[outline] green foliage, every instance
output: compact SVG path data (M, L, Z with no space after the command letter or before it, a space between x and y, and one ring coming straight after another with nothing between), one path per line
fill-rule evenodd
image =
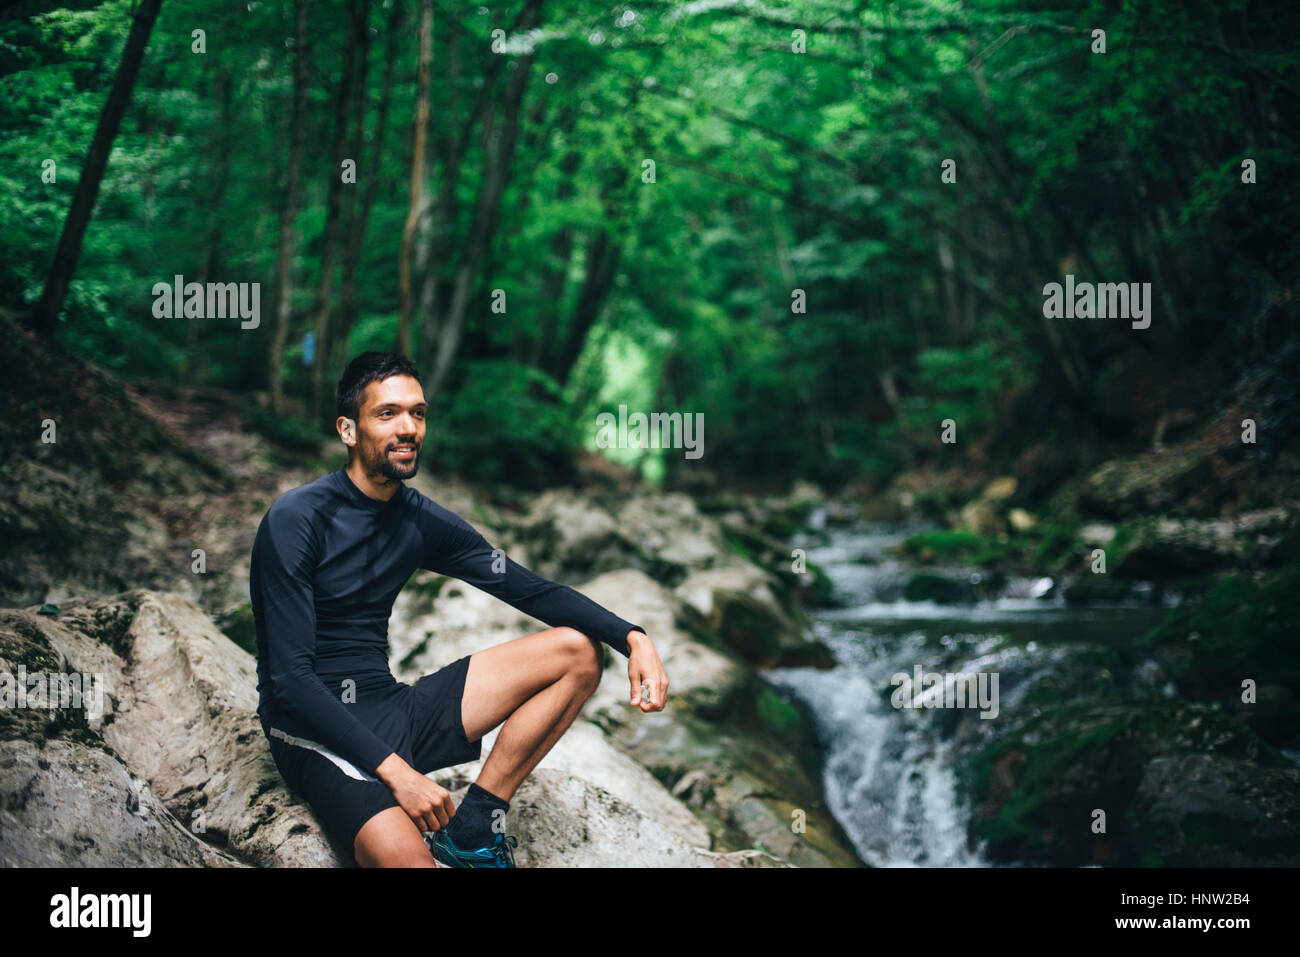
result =
M1143 639L1146 646L1160 651L1165 657L1183 693L1196 698L1224 699L1240 694L1242 678L1253 678L1258 685L1300 686L1300 604L1300 562L1294 562L1259 581L1245 573L1234 573L1224 578L1207 593L1170 611L1164 621Z
M250 403L241 408L242 425L245 429L262 434L287 450L303 453L314 453L318 451L323 438L313 424L302 417L291 414L274 415L268 407Z
M756 704L757 713L764 724L778 734L784 734L799 729L804 722L799 712L768 687L764 687L759 694Z
M1136 393L1173 374L1121 375L1159 355L1168 369L1197 368L1162 401L1207 412L1243 373L1275 356L1294 332L1295 297L1283 297L1299 265L1290 211L1300 206L1295 6L1268 0L1221 5L1091 0L1068 14L1001 0L879 8L791 1L781 16L834 29L810 32L807 56L772 43L772 25L745 5L651 5L611 24L604 8L580 2L545 12L499 209L485 210L490 161L481 96L504 105L504 71L480 56L488 25L471 15L436 42L459 71L440 78L426 192L440 202L415 256L413 341L423 343L457 296L468 304L445 395L433 397L455 424L445 455L503 479L564 472L553 460L591 441L594 412L618 407L705 414L705 458L696 461L655 449L608 453L651 478L687 479L703 469L726 481L887 480L903 467L948 457L935 438L941 418L958 422L959 447L1010 461L1031 439L1109 445L1149 439L1151 411ZM286 188L293 55L286 7L203 3L186 11L164 4L113 148L58 330L61 343L118 371L265 390L276 323L280 211ZM20 314L37 302L126 39L133 3L116 1L0 18L0 307ZM331 349L330 384L357 351L394 348L401 295L401 238L408 214L417 32L406 8L371 4L363 155L352 201L377 184L356 270L358 311L345 348ZM346 17L333 8L311 17L308 106L284 340L291 398L305 400L312 384L293 355L314 320L324 256L329 190L337 175L333 102L345 73ZM1158 281L1157 311L1151 329L1139 334L1120 323L1044 321L1040 289L1068 272L1091 281ZM261 283L261 328L152 317L153 282L211 278ZM382 142L374 141L390 39L394 80ZM495 393L521 399L483 414L468 405ZM484 227L487 253L466 271L465 251ZM1106 24L1108 51L1094 54L1088 24ZM207 29L209 52L190 52L195 23ZM955 184L938 176L946 158L958 161ZM1241 182L1243 159L1257 163L1257 183ZM1042 546L1053 555L1065 544L1062 530ZM642 181L644 158L655 160L655 182ZM419 296L425 280L434 283L433 309ZM329 302L338 307L342 275L333 276Z
M1020 551L1017 545L967 531L932 530L918 533L910 536L897 546L900 554L921 562L956 563L960 562L983 566L997 564L1017 556Z
M459 383L446 398L446 407L431 409L426 444L437 468L485 482L504 482L525 488L541 487L570 477L572 459L578 450L580 438L572 414L563 400L559 386L545 374L527 366L511 362L477 361L464 363Z

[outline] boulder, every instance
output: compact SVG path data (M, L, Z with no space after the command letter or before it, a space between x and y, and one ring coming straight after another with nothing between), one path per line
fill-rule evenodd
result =
M1018 484L1016 478L1009 476L1002 476L989 482L981 492L980 498L986 501L1003 502L1013 497L1017 490Z
M1279 508L1243 514L1235 519L1190 519L1148 518L1135 521L1126 526L1113 560L1113 570L1118 574L1132 578L1167 578L1200 573L1224 568L1257 566L1268 561L1285 527L1287 511Z
M125 765L106 750L62 738L39 744L23 740L0 740L0 865L7 867L238 867L240 862L197 839Z
M762 667L787 666L833 667L835 660L823 643L805 639L798 625L788 615L772 589L781 587L773 577L750 563L735 563L694 573L674 591L705 617L710 631L752 664Z
M690 843L646 808L627 801L580 777L540 766L532 772L512 798L507 828L520 839L514 855L519 867L790 867L788 863L761 851L712 852ZM467 789L453 793L453 800L459 802Z
M707 622L697 610L641 572L628 569L604 574L575 587L587 597L647 629L670 679L670 697L665 711L646 714L631 705L626 658L607 651L605 675L581 714L605 742L647 772L706 827L713 851L728 852L759 848L802 866L859 866L851 843L822 803L815 766L816 738L805 718L775 695L737 654L709 634ZM399 598L389 632L395 673L406 681L481 649L547 627L477 589L445 587L429 607ZM606 755L598 740L576 723L538 767L563 768L626 800L651 790L640 775ZM805 836L790 831L791 812L803 808L808 824ZM484 738L485 755L496 732Z
M1300 768L1260 768L1254 764L1215 754L1191 754L1156 758L1147 765L1133 801L1133 810L1139 823L1133 835L1147 866L1211 868L1272 866L1300 867L1300 831L1295 826L1300 817Z
M995 505L987 500L977 499L961 507L959 524L963 528L981 535L995 536L1006 532L1006 522L999 514Z
M272 761L256 717L255 659L219 632L200 610L181 595L135 590L104 601L70 603L51 616L28 610L0 610L0 669L101 675L104 691L99 708L59 709L52 718L29 709L9 711L0 727L0 866L51 864L125 866L338 866L352 863L346 849L330 846L308 806L288 791ZM535 866L601 866L634 862L644 866L789 866L752 846L714 849L706 826L651 773L616 747L595 724L578 722L512 800L511 819L522 841L519 863ZM472 763L432 774L463 792L475 769ZM474 594L518 613L483 593L468 589L439 603L451 609Z
M106 600L66 603L55 617L14 610L0 611L0 629L6 647L17 641L36 654L43 645L57 655L57 671L101 675L105 689L103 714L88 713L86 734L98 739L135 776L141 778L174 820L183 822L205 843L242 862L262 866L320 866L340 863L316 825L309 807L287 790L270 756L257 716L255 659L220 633L202 611L181 595L134 590Z

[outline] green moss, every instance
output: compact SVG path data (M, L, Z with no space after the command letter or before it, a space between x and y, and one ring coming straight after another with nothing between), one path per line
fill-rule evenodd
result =
M1200 597L1171 610L1163 622L1144 637L1143 645L1162 654L1182 693L1197 699L1222 700L1240 695L1242 679L1253 678L1259 684L1279 684L1300 688L1300 586L1300 564L1291 564L1262 581L1243 573L1229 575Z
M1212 752L1267 767L1290 768L1292 762L1235 721L1204 705L1162 699L1156 702L1099 704L1089 701L1059 705L1008 729L998 740L964 755L955 767L960 787L974 805L988 809L971 823L972 833L1010 859L1043 857L1045 837L1059 833L1061 815L1086 815L1091 807L1106 807L1124 819L1142 768L1153 756ZM992 783L999 764L1012 781L1005 794L995 795Z
M981 566L991 565L1018 559L1022 551L1021 543L1009 540L1002 541L965 530L933 530L915 534L904 540L897 548L898 553L904 557L924 562L965 563Z
M769 688L764 688L757 699L756 706L759 717L766 725L778 734L783 734L799 727L803 720L798 711Z
M1107 565L1108 570L1112 569L1127 552L1131 547L1138 534L1139 526L1144 519L1122 522L1117 526L1115 536L1104 550L1106 555Z
M257 655L255 619L250 604L246 603L228 614L219 625L221 631L236 644L253 655Z
M1031 553L1035 561L1050 568L1058 568L1073 561L1077 557L1078 545L1078 531L1081 523L1076 515L1066 514L1036 527L1037 541Z

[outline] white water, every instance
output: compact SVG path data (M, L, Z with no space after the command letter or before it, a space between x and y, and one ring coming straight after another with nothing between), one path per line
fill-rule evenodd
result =
M889 555L888 549L919 529L866 526L832 530L828 543L796 542L830 577L839 607L812 614L812 634L830 648L838 663L834 669L784 668L764 672L774 686L788 690L809 707L826 750L824 788L831 811L845 829L862 859L874 866L989 867L980 847L967 847L969 811L958 800L952 767L953 747L939 735L934 711L895 708L890 704L891 675L911 672L916 664L933 671L939 650L960 648L966 657L957 671L1032 671L1035 661L1054 659L1057 649L1047 646L1053 639L1093 629L1104 632L1135 613L1124 609L1068 609L1062 601L1030 597L1044 592L1050 581L1031 579L1009 582L997 599L958 607L902 600L903 586L916 569ZM1042 636L1045 641L993 650L1009 630ZM1028 687L1027 681L1019 688L1002 686L999 706L1013 707ZM924 647L928 634L938 638L940 649ZM949 569L947 574L978 575L973 569Z

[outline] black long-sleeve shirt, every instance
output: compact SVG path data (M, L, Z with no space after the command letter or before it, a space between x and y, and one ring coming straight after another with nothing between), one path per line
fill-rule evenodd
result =
M569 587L543 579L492 548L466 520L402 483L387 503L363 494L343 468L280 495L265 515L256 534L251 556L250 589L258 649L258 715L264 725L315 740L370 774L394 751L349 709L347 693L355 693L354 701L397 683L388 666L388 623L395 598L416 567L454 577L489 593L553 627L570 626L629 656L626 634L640 629Z

